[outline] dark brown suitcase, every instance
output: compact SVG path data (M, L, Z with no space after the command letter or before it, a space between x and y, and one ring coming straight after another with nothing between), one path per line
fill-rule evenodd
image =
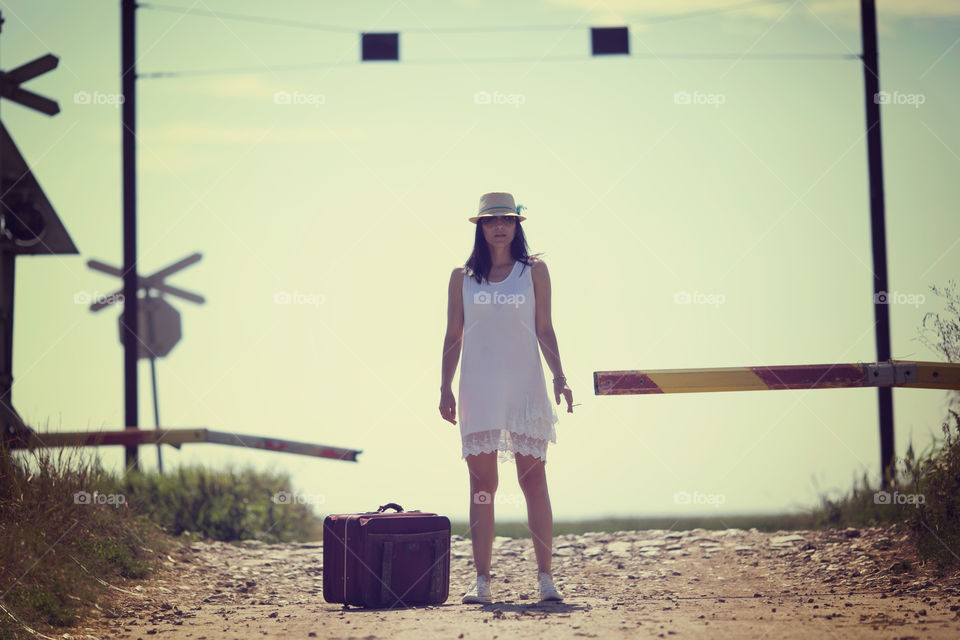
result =
M449 518L421 511L404 511L397 503L387 503L374 512L328 515L323 521L323 595L327 602L375 608L385 608L444 603L449 596L450 541L451 535ZM395 509L396 513L384 512L389 508Z

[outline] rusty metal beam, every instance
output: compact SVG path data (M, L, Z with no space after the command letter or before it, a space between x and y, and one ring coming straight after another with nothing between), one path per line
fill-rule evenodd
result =
M247 447L253 449L290 453L348 461L357 461L356 455L363 451L295 441L210 430L205 428L185 428L154 430L131 429L115 431L51 432L42 433L30 432L29 436L11 439L9 443L11 448L69 447L118 445L128 447L161 443L180 448L182 444L208 443Z

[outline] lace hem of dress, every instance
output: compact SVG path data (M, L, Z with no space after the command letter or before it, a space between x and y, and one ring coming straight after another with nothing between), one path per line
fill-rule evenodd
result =
M501 428L518 435L524 435L539 439L545 439L556 444L556 432L554 426L559 420L549 400L545 398L538 402L535 398L529 397L524 399L523 404L508 413L503 425L489 425Z
M516 453L533 456L546 462L546 453L548 440L517 433L502 429L497 429L469 434L463 437L462 455L464 459L469 455L474 455L491 452L495 450L499 452L498 459L501 463L513 460Z

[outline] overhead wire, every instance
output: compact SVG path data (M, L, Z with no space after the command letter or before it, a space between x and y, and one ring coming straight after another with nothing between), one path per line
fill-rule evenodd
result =
M639 58L706 60L744 59L767 60L839 60L858 59L860 55L848 53L736 53L716 52L694 53L672 52L639 52L635 53L594 56L508 56L473 58L402 60L403 65L468 64L489 64L531 62L577 62L599 58L614 59ZM229 20L244 21L276 26L299 28L336 33L359 35L366 32L355 27L298 20L266 17L155 3L140 3L137 8ZM398 63L402 61L357 61L346 62L322 62L219 69L137 73L137 79L153 79L310 70L369 65L373 62ZM581 25L518 25L495 27L420 27L399 29L398 33L442 34L461 33L486 33L531 31L568 31ZM681 13L656 16L636 22L616 26L636 27L659 22L666 22L728 13L759 5L782 4L793 0L754 0L727 6Z
M230 20L245 21L271 25L341 33L360 33L368 30L340 25L333 25L313 22L234 13L155 3L138 3L138 8ZM559 31L568 30L578 25L568 25L559 24L553 25L470 26L466 27L414 27L400 29L406 33L481 33L527 31ZM639 22L627 23L616 26L641 26L652 23L665 22L725 13L744 9L752 6L772 4L783 4L795 0L751 0L751 1L710 9L655 16Z

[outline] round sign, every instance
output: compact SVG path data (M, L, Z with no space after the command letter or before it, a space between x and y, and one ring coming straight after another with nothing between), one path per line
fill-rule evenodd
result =
M149 297L139 299L138 355L138 359L165 357L182 337L180 313L171 305L162 298ZM123 344L123 317L121 313L119 320L120 338Z

